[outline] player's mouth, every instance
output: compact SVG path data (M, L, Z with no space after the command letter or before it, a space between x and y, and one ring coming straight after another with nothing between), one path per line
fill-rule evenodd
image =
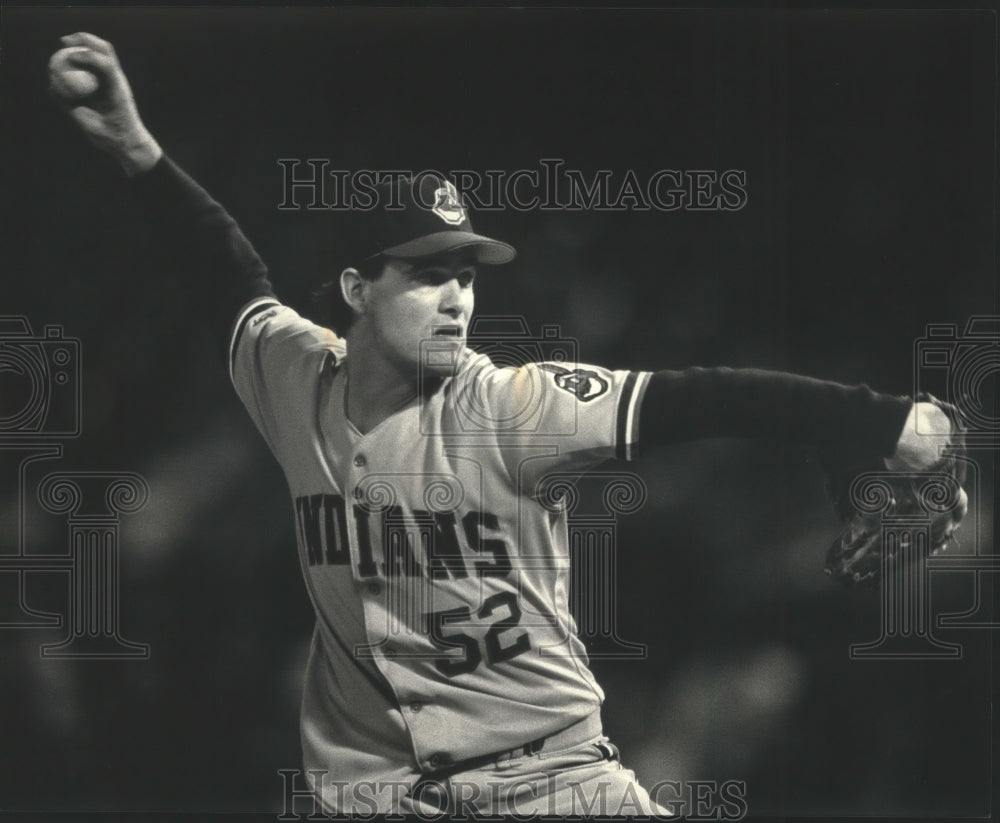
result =
M435 326L432 331L432 336L437 337L444 337L463 338L463 330L461 326L457 325L446 325L444 326Z

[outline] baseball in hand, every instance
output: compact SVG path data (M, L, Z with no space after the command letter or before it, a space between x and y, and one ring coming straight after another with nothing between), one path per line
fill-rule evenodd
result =
M72 53L81 49L63 49L55 55L50 65L50 80L52 88L56 94L65 99L70 100L82 99L96 92L99 87L98 77L92 72L77 68L70 60Z

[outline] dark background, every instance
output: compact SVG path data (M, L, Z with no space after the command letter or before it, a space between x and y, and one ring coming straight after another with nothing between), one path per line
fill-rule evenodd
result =
M59 469L138 471L152 486L149 506L121 522L123 636L152 646L148 662L41 660L38 645L60 639L61 630L0 630L0 809L270 811L281 806L279 769L299 766L297 705L311 614L295 556L292 513L282 475L236 400L197 311L197 290L150 236L116 168L90 148L46 96L46 63L61 34L87 29L114 42L148 126L169 153L227 206L267 260L282 299L307 313L309 288L336 269L344 225L336 212L281 211L281 158L328 158L336 168L536 169L540 158L562 158L570 168L648 175L659 168L746 170L748 201L739 212L496 212L479 215L476 228L517 245L518 261L477 285L479 312L523 315L532 330L553 322L577 341L583 362L646 369L721 364L781 368L907 394L914 390L914 346L929 322L958 324L998 310L994 262L996 18L986 11L900 11L235 9L0 9L0 173L2 313L27 315L36 333L52 322L82 342L83 432L66 445ZM712 441L650 451L631 467L648 483L649 503L619 523L620 632L649 646L647 660L594 663L607 692L606 728L642 780L745 780L751 815L955 817L988 815L991 773L991 632L940 630L937 637L964 646L961 660L851 662L847 646L879 637L878 593L840 590L821 574L824 551L838 530L812 453L790 444ZM992 547L993 461L983 454L981 486L962 540L965 552ZM934 574L934 609L959 612L973 604L970 574ZM16 461L5 457L0 509L4 553L15 551ZM63 575L29 575L28 602L60 612L67 597ZM31 552L65 551L65 524L54 518L26 535ZM922 387L947 392L942 374L924 374ZM18 396L9 376L0 401Z

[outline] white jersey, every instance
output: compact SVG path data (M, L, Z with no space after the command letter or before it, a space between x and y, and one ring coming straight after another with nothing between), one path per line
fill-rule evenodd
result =
M546 473L578 470L610 456L627 457L636 439L639 406L650 374L563 363L538 362L503 368L467 349L456 372L363 435L345 415L345 342L272 298L260 298L242 309L232 337L231 375L238 394L283 469L292 495L302 570L317 616L303 695L301 723L305 769L321 769L340 781L391 779L444 768L469 758L515 748L553 733L599 709L604 694L591 673L568 604L569 557L566 513L543 487Z

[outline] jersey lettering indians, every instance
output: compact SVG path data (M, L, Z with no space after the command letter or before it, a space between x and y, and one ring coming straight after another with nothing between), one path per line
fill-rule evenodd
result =
M292 495L301 565L317 618L303 696L302 728L306 768L336 769L340 779L383 773L409 761L426 770L520 745L555 732L594 711L603 700L568 608L568 554L566 513L544 493L545 474L581 469L610 456L628 457L637 435L639 404L650 374L563 363L532 363L499 369L486 357L466 349L453 377L443 379L363 436L346 417L347 368L345 342L269 297L246 305L234 326L231 354L232 380L250 415L283 469Z

